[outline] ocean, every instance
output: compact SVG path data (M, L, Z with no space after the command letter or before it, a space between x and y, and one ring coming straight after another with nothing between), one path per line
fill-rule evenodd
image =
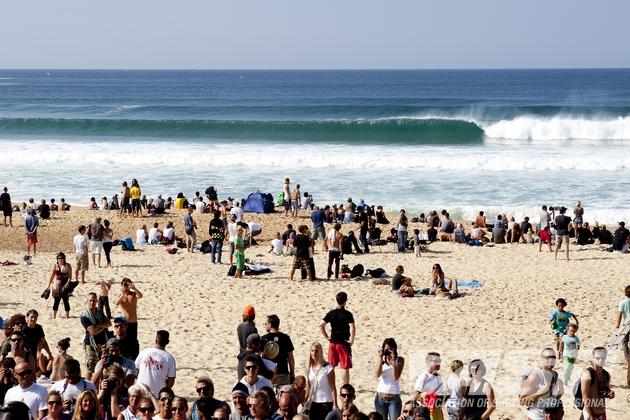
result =
M394 211L403 207L415 214L433 209L449 209L456 218L472 218L480 210L536 219L541 204L573 206L578 199L584 204L586 221L611 223L629 217L627 194L630 183L630 70L602 70L249 71L132 71L0 70L0 184L8 185L14 201L55 197L86 206L90 197L109 197L118 192L122 181L137 178L146 196L185 194L189 197L213 184L221 197L244 197L257 190L279 194L285 176L313 195L316 203L340 203L350 197Z

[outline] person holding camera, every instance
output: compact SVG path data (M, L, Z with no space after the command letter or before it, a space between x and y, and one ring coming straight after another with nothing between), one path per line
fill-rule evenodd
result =
M131 386L135 381L137 374L137 370L135 366L135 361L129 359L122 356L121 352L120 343L117 338L110 338L107 342L105 348L102 353L102 357L96 365L94 374L92 375L91 379L94 384L99 383L104 371L105 370L114 365L121 367L125 376L124 377L124 382L127 386Z
M99 392L97 396L99 408L99 413L103 413L103 419L116 419L120 413L124 411L129 404L128 390L124 382L125 378L124 373L121 367L113 364L106 371L107 378L104 378L100 383Z
M9 357L5 357L2 361L0 368L0 406L4 404L5 395L9 389L18 384L14 376L14 369L16 364L14 359Z
M402 408L402 401L400 397L400 377L404 367L405 359L398 356L397 349L397 344L393 338L386 338L383 343L382 348L378 352L375 371L375 375L379 380L374 402L375 410L382 416L384 420L396 420L400 415Z
M59 392L63 401L64 412L71 414L74 412L77 399L83 391L88 390L96 393L96 386L91 382L81 377L81 371L80 362L75 359L69 359L64 362L63 367L65 378L56 382L52 385L51 389Z

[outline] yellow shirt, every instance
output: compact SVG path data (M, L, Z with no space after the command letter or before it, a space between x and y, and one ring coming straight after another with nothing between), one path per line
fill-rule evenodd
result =
M139 187L133 186L135 187L131 187L130 192L131 199L134 200L134 199L139 200L141 197L141 191Z
M175 208L178 209L184 209L184 203L185 199L183 198L176 198L175 203Z

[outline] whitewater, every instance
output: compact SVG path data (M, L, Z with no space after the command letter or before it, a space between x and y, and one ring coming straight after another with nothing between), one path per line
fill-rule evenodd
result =
M75 204L86 204L90 197L110 196L119 191L121 181L138 178L146 195L192 193L214 184L223 196L241 198L258 189L277 195L287 175L323 203L341 202L350 196L393 210L404 207L415 213L446 207L458 217L472 218L480 210L534 217L542 204L571 206L580 199L587 209L586 220L612 223L630 216L626 200L630 168L630 71L546 71L288 72L236 72L51 72L50 76L34 71L0 71L0 77L11 80L11 85L0 87L0 182L9 187L15 200L62 197Z

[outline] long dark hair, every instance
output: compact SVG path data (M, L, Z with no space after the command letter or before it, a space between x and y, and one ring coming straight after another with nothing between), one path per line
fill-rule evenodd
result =
M386 338L383 343L382 345L382 349L380 350L384 351L386 345L393 349L394 354L394 358L395 360L398 356L397 351L397 344L394 339L395 338Z
M440 265L441 264L436 263L435 265L434 263L433 269L436 269L439 275L444 275L444 273Z

